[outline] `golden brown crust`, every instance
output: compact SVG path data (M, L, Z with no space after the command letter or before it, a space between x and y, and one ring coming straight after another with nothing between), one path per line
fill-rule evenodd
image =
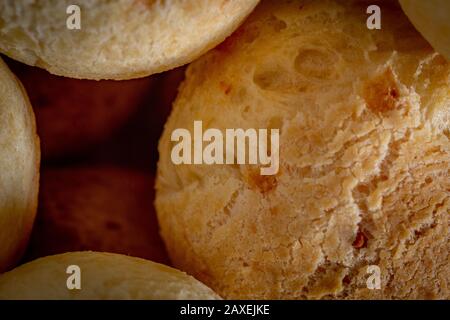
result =
M66 21L69 17L65 10L74 2L67 0L42 0L38 3L21 0L2 0L0 4L0 51L15 59L27 64L44 68L54 74L83 79L113 79L120 80L140 77L168 70L192 61L222 41L232 33L257 4L258 0L230 1L226 0L174 1L157 1L115 0L101 1L81 0L76 2L81 11L81 30L69 30L66 26Z
M144 258L161 263L169 263L165 248L160 237L153 205L153 178L149 175L137 171L110 166L105 167L79 167L51 169L44 169L42 173L39 208L28 254L31 259L44 256L67 252L92 250L93 251L119 253Z
M449 167L450 161L450 66L414 29L399 9L387 5L383 7L383 32L366 29L366 15L363 5L350 6L347 1L264 1L240 29L223 44L190 66L160 142L156 205L163 236L174 264L181 269L190 272L227 298L247 298L316 299L320 298L379 299L449 298L449 239L448 216L450 209ZM222 165L174 165L170 158L171 150L170 135L175 128L192 128L193 120L202 120L210 128L280 128L280 172L274 177L260 177L254 167ZM381 290L371 290L366 285L368 265L378 265L381 272Z
M21 84L9 70L2 60L0 62L0 162L0 273L12 267L20 258L28 242L28 238L32 228L37 207L37 200L39 185L39 176L40 156L39 139L36 133L36 129L34 115L25 91Z

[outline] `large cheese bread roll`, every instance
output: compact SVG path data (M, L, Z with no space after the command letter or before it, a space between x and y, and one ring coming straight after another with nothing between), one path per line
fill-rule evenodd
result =
M444 55L450 60L450 1L446 0L400 0L400 3L403 9L414 25L420 32L434 47L437 50Z
M153 300L170 299L215 299L219 298L212 290L193 278L175 269L147 260L117 254L92 252L75 252L41 258L21 266L0 276L0 299L37 299L80 300L114 300L137 299ZM72 275L76 275L74 270L67 273L68 266L78 266L80 273L79 289L68 290L68 285L77 285L76 280L67 279Z
M26 94L22 86L0 58L0 272L4 271L19 259L27 242L33 223L36 211L37 203L40 155L39 140L36 132L34 115Z
M280 298L285 299L356 298L450 298L449 238L450 184L450 65L417 32L399 8L383 5L383 30L367 30L365 6L342 1L313 1L264 1L237 32L223 44L194 63L189 68L160 142L156 205L163 236L174 265L194 275L226 298ZM208 128L227 129L280 129L280 166L277 175L261 175L259 165L175 165L171 158L172 149L177 143L171 141L171 133L178 128L187 128L193 136L193 122L201 119L204 133Z
M76 78L101 79L125 79L138 77L164 71L191 61L222 41L237 27L256 5L259 0L241 0L237 1L219 0L172 0L168 1L154 0L82 0L74 2L69 0L42 0L38 1L18 0L1 0L0 5L0 51L15 59L31 65L42 67L55 74Z
M26 89L35 113L38 133L41 139L43 159L57 159L81 154L92 149L112 136L132 117L143 104L151 91L153 81L151 77L124 81L98 81L73 79L53 75L44 70L16 63L11 63L11 67Z
M120 253L148 259L156 262L167 263L168 259L164 246L160 237L153 202L153 176L138 171L111 166L93 166L91 167L70 167L47 169L42 170L38 213L32 235L27 258L32 258L73 251L84 251L88 250L106 252Z

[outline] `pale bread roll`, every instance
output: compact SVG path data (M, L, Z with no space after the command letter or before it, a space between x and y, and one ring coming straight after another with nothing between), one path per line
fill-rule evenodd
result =
M41 183L39 198L39 208L27 255L31 259L44 256L73 251L94 251L118 253L147 259L161 263L169 263L165 248L159 235L159 230L153 205L154 195L154 180L151 175L135 170L111 166L86 166L80 167L45 168L41 174Z
M2 0L0 4L0 51L19 61L46 69L52 73L75 78L98 79L126 79L140 77L164 71L190 62L225 39L243 20L254 8L259 0L241 0L237 1L221 0L172 0L168 1L154 0L81 0L76 2L80 9L81 30L68 30L66 21L73 22L71 15L66 13L67 8L75 2L68 0L42 0L38 1L20 0Z
M450 150L450 66L444 57L435 52L413 27L397 6L382 5L383 30L367 30L365 4L350 6L348 1L319 1L264 1L239 29L225 43L190 65L160 142L160 160L158 165L156 206L163 237L174 265L194 275L225 298L264 299L379 299L450 298L449 274ZM193 132L193 120L203 120L203 129L280 128L280 168L276 176L260 176L259 166L237 165L174 165L171 158L173 129L185 128ZM371 265L380 267L380 290L369 290L367 268Z
M74 252L41 258L23 265L11 271L0 276L0 299L72 300L117 300L140 299L150 300L195 299L220 299L215 293L200 282L180 271L151 261L117 254L92 252ZM70 275L66 273L67 268L72 265L79 266L81 273L81 290L68 290L67 281Z
M39 140L36 132L34 115L26 94L22 86L0 58L0 272L4 271L12 266L20 257L26 245L34 221L37 205L40 155Z
M446 0L400 0L401 5L406 14L414 25L425 38L432 44L434 48L450 60L450 1Z

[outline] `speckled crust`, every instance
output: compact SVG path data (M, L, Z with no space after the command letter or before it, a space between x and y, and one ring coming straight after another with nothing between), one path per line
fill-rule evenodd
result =
M97 81L73 79L53 75L41 69L11 62L11 67L26 89L35 113L38 132L41 139L43 160L52 160L77 155L87 151L109 138L121 128L139 108L152 89L153 79L149 77L134 80L122 81Z
M257 4L259 0L242 0L238 1L220 0L202 0L198 1L182 0L163 1L151 0L81 0L76 2L81 10L81 30L69 30L65 24L69 16L66 12L67 7L74 2L69 0L2 0L0 4L0 51L19 61L44 68L54 74L83 79L126 79L140 77L168 70L193 60L222 41L232 33Z
M21 266L0 276L0 299L32 299L85 300L111 300L140 299L150 300L169 299L215 299L219 298L213 291L198 281L182 272L166 266L146 260L117 254L92 252L73 252L41 258ZM67 290L67 280L70 275L65 272L69 265L78 265L81 270L81 290Z
M20 258L28 240L35 216L37 205L40 155L39 140L36 132L34 115L26 94L21 85L0 58L0 197L0 272L7 270Z
M432 44L434 48L450 60L450 1L446 0L429 0L425 1L417 0L400 0L401 6L414 25L427 40Z
M42 170L38 213L27 256L29 259L66 252L91 250L95 251L119 253L144 258L161 263L169 263L165 248L160 237L153 205L153 178L149 175L133 170L110 166L98 167L71 167Z
M416 31L398 8L383 5L383 33L366 29L365 7L345 1L264 1L241 27L225 43L190 65L160 142L156 205L163 236L174 264L197 277L226 298L334 299L382 299L449 298L449 238L450 184L449 175L450 153L450 66ZM177 128L193 129L193 120L203 120L203 128L280 128L280 170L276 176L260 176L258 167L242 165L174 165L171 160L171 132ZM378 265L381 271L381 290L367 289L368 265Z

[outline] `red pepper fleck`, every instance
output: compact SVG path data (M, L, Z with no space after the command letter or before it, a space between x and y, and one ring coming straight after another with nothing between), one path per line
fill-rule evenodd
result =
M363 248L366 247L367 243L367 238L363 232L359 231L358 232L354 241L352 245L357 249Z

